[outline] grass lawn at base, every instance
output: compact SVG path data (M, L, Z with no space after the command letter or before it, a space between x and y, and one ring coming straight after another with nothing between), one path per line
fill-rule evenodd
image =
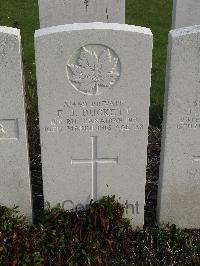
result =
M154 35L154 44L153 65L152 78L151 101L151 124L161 123L164 90L165 70L166 63L167 41L167 36L171 26L172 0L126 0L126 23L136 25L150 27ZM35 80L34 49L34 31L39 28L38 13L38 7L37 0L0 0L0 25L20 28L22 35L22 42L24 54L24 64L26 80L26 87L27 97L31 102L33 110L37 108L37 102Z

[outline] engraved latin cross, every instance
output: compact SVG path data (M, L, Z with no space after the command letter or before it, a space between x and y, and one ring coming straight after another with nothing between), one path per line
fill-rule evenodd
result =
M92 159L71 159L71 164L90 164L92 167L92 195L91 195L93 200L97 200L97 178L98 180L97 173L97 168L98 164L118 164L118 157L114 158L98 158L97 151L97 136L93 136L91 137L92 143Z

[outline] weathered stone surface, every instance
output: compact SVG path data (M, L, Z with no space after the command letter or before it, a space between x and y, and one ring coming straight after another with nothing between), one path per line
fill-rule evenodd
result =
M169 39L168 64L163 127L163 134L161 158L159 191L158 218L160 223L174 223L183 228L200 228L200 210L199 206L200 198L200 104L200 26L194 26L192 27L178 29L170 32Z
M196 25L200 25L200 1L198 0L174 0L173 5L173 15L172 28L174 29L178 28L191 26Z
M23 89L22 64L21 61L21 39L19 30L5 27L0 27L0 104L1 108L0 119L0 204L8 207L12 207L16 204L27 217L31 222L32 216L30 182L29 165L27 143L27 136L25 118L24 96Z
M146 171L150 85L152 39L152 35L149 29L126 25L102 23L89 23L87 24L77 24L53 27L37 31L35 37L40 123L43 171L44 193L45 200L54 205L60 202L67 208L86 206L91 200L100 198L104 195L113 195L127 206L126 212L129 217L133 218L133 226L143 226L144 211Z
M41 28L60 25L68 24L77 22L79 23L84 22L82 23L91 22L100 22L121 23L125 23L125 0L64 0L39 0L39 8L40 24Z

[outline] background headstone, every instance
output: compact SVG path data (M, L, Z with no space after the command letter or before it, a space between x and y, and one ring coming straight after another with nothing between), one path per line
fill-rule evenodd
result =
M173 223L182 228L200 228L200 210L199 206L200 198L200 109L200 26L194 26L192 27L184 28L171 31L169 36L168 63L164 114L161 158L158 205L158 218L160 223Z
M18 206L22 212L31 222L32 216L31 193L30 186L30 181L29 166L27 142L27 138L25 114L22 71L21 52L21 43L20 31L16 29L4 27L0 27L0 104L1 108L0 117L0 204L9 207Z
M173 11L172 28L174 29L178 28L191 26L196 25L200 25L200 1L198 0L174 0L173 5Z
M84 207L93 199L98 199L105 195L115 195L126 207L127 216L133 219L133 225L142 226L144 221L144 210L147 154L149 108L150 99L150 83L152 52L152 35L149 29L126 25L102 23L88 23L59 26L37 31L35 35L36 55L41 140L44 188L44 199L54 205L60 202L67 208Z
M39 0L39 6L40 26L41 28L59 25L70 24L70 23L81 22L85 23L88 22L108 22L115 23L113 22L121 23L125 23L125 0Z

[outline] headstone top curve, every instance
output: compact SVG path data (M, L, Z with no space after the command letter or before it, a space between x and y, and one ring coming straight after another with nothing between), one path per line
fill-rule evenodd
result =
M178 28L173 30L171 30L169 34L174 38L177 37L191 34L200 33L200 25L196 25L187 27L182 28Z
M149 28L131 25L126 24L110 23L95 22L91 23L76 23L63 25L55 26L47 28L40 29L35 32L35 38L45 35L53 34L55 33L67 31L86 30L102 30L113 30L126 31L144 34L149 35L153 35L150 29Z
M0 26L0 32L2 33L16 35L18 37L20 37L20 29L9 27L4 26Z

